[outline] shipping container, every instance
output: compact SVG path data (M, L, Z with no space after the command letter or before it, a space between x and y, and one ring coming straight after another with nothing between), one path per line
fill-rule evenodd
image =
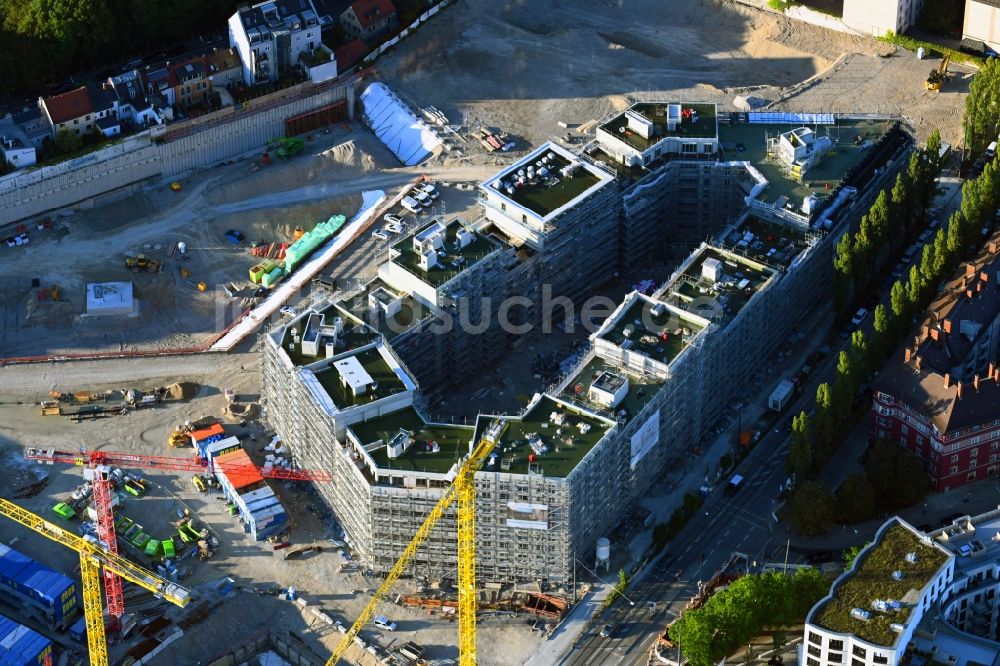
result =
M0 664L7 666L39 666L51 658L52 644L50 640L33 630L16 622L5 616L0 615Z
M163 555L167 559L172 559L175 555L175 547L173 541L173 537L169 537L162 542Z
M238 491L262 484L264 480L258 469L254 466L247 453L242 449L221 455L216 458L217 463L237 467L226 471L216 471L216 476L230 500Z
M62 626L78 607L77 590L73 580L32 560L21 553L0 543L0 592L5 593L7 603L24 602L24 607L35 614L50 625Z
M206 442L217 441L225 437L223 425L216 423L208 427L201 429L194 430L190 434L191 439L195 446L200 442Z
M207 443L199 443L199 455L205 459L214 459L226 453L242 449L239 438L234 436Z

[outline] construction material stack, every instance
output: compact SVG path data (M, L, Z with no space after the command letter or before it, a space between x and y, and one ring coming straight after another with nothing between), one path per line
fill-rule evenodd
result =
M0 544L0 591L12 602L38 619L42 623L58 628L64 627L80 607L75 582L69 578L50 569L6 545Z
M38 666L51 663L52 644L50 640L33 630L16 622L8 617L0 615L0 664L15 666Z

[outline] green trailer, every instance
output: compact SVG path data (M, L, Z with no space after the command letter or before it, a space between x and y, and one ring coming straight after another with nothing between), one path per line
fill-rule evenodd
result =
M136 548L140 549L144 549L147 543L151 540L151 536L141 531L139 531L137 535L132 538L131 542Z
M70 520L76 517L76 512L68 505L66 503L60 502L53 507L52 509L56 514L65 519Z
M161 541L151 538L145 546L144 551L147 556L154 557L159 553Z
M175 557L175 549L172 537L168 537L167 539L162 542L162 546L163 554L165 558L170 559Z

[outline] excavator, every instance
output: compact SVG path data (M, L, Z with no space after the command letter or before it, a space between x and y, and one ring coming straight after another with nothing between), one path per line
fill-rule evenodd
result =
M161 266L159 261L148 259L143 253L136 256L125 256L125 266L133 272L137 273L141 271L154 272L158 272Z
M284 159L288 159L303 152L304 148L304 142L301 138L271 138L269 141L269 148L274 148L278 156Z
M945 54L938 68L931 71L925 82L925 88L929 91L939 91L944 83L950 78L948 74L948 69L950 62L950 54Z

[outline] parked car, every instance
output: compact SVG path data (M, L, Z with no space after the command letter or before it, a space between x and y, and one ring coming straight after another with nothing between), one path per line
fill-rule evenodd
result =
M282 315L295 316L298 314L298 309L292 306L286 306L281 307L280 312Z
M420 191L414 193L414 198L420 206L425 207L429 207L432 203L431 197L424 192Z
M420 213L421 207L417 200L411 197L407 196L402 199L400 203L401 206L412 213Z
M238 230L234 229L230 229L225 232L225 238L234 244L238 244L242 242L245 238L243 234Z
M397 234L401 233L403 229L402 226L396 223L387 223L384 227L385 231L391 234Z
M376 616L374 619L375 626L387 631L396 631L397 627L397 623L393 622L388 618L384 616Z
M417 185L418 189L433 199L438 198L440 194L434 185L430 183L421 183Z
M385 222L389 223L394 224L402 225L402 217L392 214L386 214L383 218Z
M865 308L860 308L853 317L850 324L854 327L859 327L864 320L868 314L868 310Z
M385 230L379 229L372 233L372 237L378 240L385 241L389 240L390 236Z
M617 633L619 627L617 623L611 623L603 626L600 632L600 636L603 638L609 638L614 637Z

